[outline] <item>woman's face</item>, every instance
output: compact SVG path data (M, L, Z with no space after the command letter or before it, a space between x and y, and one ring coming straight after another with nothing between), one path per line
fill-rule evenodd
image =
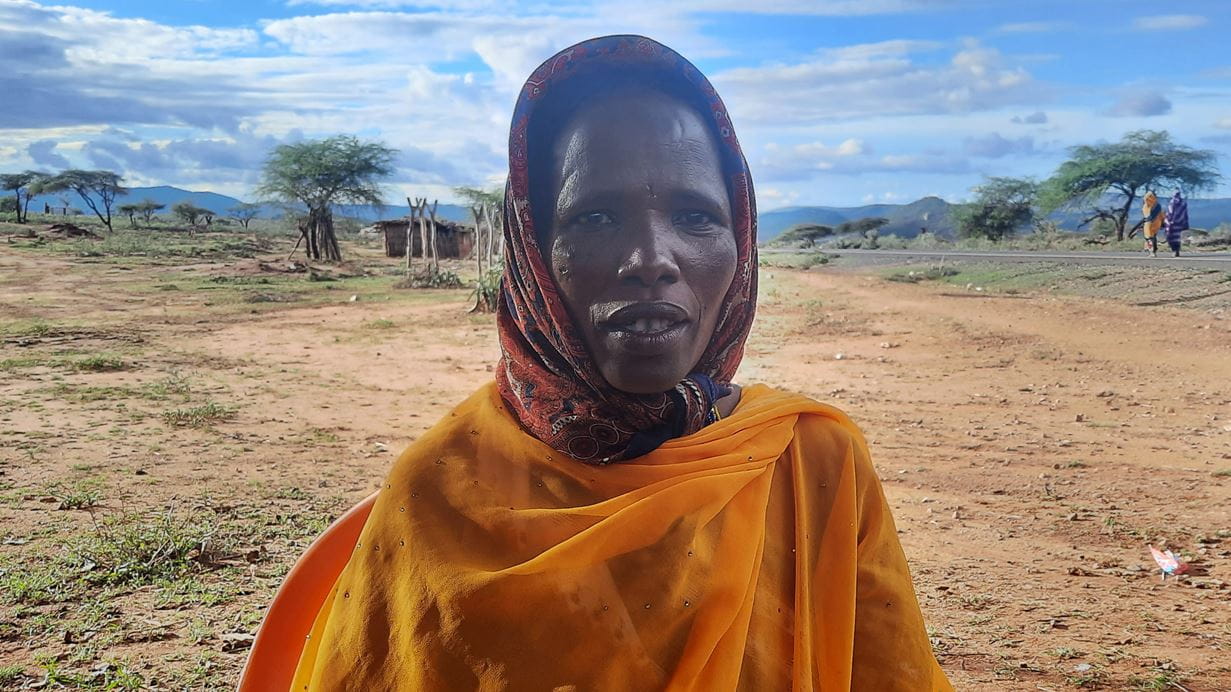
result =
M699 115L682 103L656 91L630 91L608 94L581 107L553 142L551 183L555 208L542 243L567 308L604 378L615 388L635 394L668 391L693 370L714 332L721 304L733 278L738 258L731 209L715 141Z

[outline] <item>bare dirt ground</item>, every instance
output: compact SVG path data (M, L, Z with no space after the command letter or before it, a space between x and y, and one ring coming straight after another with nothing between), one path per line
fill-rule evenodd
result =
M396 453L489 377L498 354L491 317L466 314L467 292L394 289L393 261L356 247L365 275L316 277L259 270L257 258L165 259L84 258L0 242L0 688L222 689L234 683L265 604L294 559L330 519L374 490ZM1231 324L1215 311L1030 292L992 294L935 282L899 283L866 273L819 267L809 271L763 270L761 313L739 378L794 389L843 407L863 426L891 501L938 656L959 689L1231 689ZM1192 562L1193 575L1160 583L1146 544L1170 546Z

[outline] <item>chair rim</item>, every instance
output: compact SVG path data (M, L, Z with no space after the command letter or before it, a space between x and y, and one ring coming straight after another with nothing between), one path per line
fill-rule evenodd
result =
M337 579L348 562L379 493L374 493L349 509L322 532L295 562L272 599L256 635L241 674L237 690L241 692L261 692L290 689L305 640Z

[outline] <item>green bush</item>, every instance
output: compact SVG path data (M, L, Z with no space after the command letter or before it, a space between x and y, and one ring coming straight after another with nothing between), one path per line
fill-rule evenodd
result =
M494 312L497 308L502 279L503 270L500 266L488 270L477 280L476 285L471 294L476 302L471 312Z

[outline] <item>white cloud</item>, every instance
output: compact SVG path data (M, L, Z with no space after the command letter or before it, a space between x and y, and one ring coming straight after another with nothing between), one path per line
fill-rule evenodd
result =
M499 0L289 0L286 4L290 7L308 6L361 8L366 9L415 9L460 10L470 11L500 8L506 8L510 3Z
M1013 34L1014 33L1051 33L1066 30L1071 28L1071 24L1067 22L1053 21L1031 21L1033 22L1009 23L1000 25L996 29L997 33Z
M1016 124L1044 124L1048 123L1048 117L1046 113L1042 111L1037 111L1025 116L1014 116L1010 121Z
M859 155L865 153L866 146L862 140L852 138L848 138L835 147L830 147L820 142L816 142L798 145L794 149L794 154L801 157L830 158Z
M681 5L695 11L826 16L852 16L911 13L944 10L971 3L967 0L762 0L758 2L748 2L744 0L692 0Z
M1170 100L1158 92L1143 91L1126 93L1108 109L1107 114L1116 117L1148 117L1164 115L1171 112L1172 104Z
M968 155L986 158L999 158L1013 154L1030 154L1035 152L1034 137L1024 136L1016 139L1006 138L995 131L988 134L964 138L964 149Z
M681 11L827 16L857 16L910 13L942 10L970 4L970 0L763 0L754 4L743 0L683 0L673 4ZM408 9L462 11L493 11L510 12L516 9L524 13L542 11L542 3L502 0L288 0L287 5L292 7L303 6L338 7L369 9ZM592 8L582 3L551 3L552 11L585 14ZM630 12L639 12L643 6L636 2L609 0L600 4L625 6Z
M1213 123L1213 126L1220 129L1226 129L1231 130L1231 117L1226 117L1218 120Z
M1183 14L1173 14L1171 15L1157 15L1136 18L1133 23L1134 29L1149 31L1175 31L1193 29L1205 26L1208 22L1207 18L1201 15Z
M764 205L785 206L791 204L799 197L799 193L794 191L786 192L774 187L760 187L756 191L759 203Z
M998 51L970 41L954 52L947 63L917 62L911 59L914 53L939 50L939 44L927 42L894 41L853 46L823 52L814 59L797 63L733 69L715 75L714 80L731 107L736 124L748 121L758 125L789 125L833 119L928 113L961 113L989 109L1008 104L1036 102L1044 97L1043 88L1023 69L1009 64Z

